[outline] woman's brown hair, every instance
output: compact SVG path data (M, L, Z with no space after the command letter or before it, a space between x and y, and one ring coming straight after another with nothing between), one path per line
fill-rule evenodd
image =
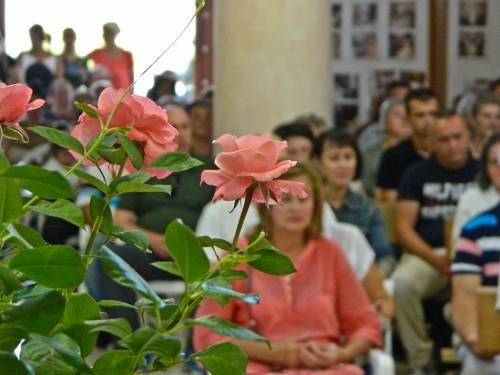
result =
M307 228L304 238L305 242L306 242L321 235L324 197L322 180L319 173L311 163L307 162L299 162L293 167L281 176L279 179L292 180L300 176L305 176L310 182L313 190L308 193L313 195L313 216L311 222ZM257 206L261 222L257 230L263 230L271 240L270 236L272 232L272 223L270 213L271 208L268 208L262 204Z

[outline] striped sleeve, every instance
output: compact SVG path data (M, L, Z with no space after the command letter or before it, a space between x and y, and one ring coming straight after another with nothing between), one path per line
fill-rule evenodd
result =
M482 265L481 263L482 253L481 249L476 242L464 236L464 233L462 233L462 237L457 241L455 255L451 270L453 274L482 274Z

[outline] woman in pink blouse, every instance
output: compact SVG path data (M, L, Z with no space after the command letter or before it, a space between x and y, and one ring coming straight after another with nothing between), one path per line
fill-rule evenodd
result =
M216 315L251 329L268 338L272 345L272 351L263 343L228 338L202 328L194 329L195 347L199 350L217 342L230 340L243 347L250 360L246 374L311 374L338 375L363 374L362 369L351 363L354 358L381 344L381 332L379 320L361 285L357 280L342 251L338 245L320 236L323 199L320 179L312 167L306 164L299 164L281 177L286 179L304 182L309 196L303 200L290 195L269 210L262 206L261 215L262 229L267 233L274 246L291 258L298 272L285 277L270 276L247 266L248 279L235 282L234 289L246 293L255 293L261 296L260 304L248 305L241 301L232 300L223 310L214 300L207 300L197 312L197 316Z

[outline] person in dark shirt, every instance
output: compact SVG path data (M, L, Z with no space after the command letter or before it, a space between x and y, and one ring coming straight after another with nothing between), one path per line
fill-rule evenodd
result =
M428 159L417 163L408 170L403 177L398 190L397 216L396 229L399 243L406 251L395 271L393 277L395 287L396 313L402 340L408 356L409 366L416 371L421 371L431 362L432 344L427 336L422 300L436 295L446 289L450 272L450 261L444 248L445 242L445 219L453 217L456 206L461 194L470 186L478 170L478 163L470 157L468 149L470 137L465 121L460 115L449 113L438 117L431 133L431 146L434 154Z
M452 280L453 285L452 308L453 326L463 341L459 351L463 367L463 374L467 375L484 374L500 374L500 352L493 352L481 350L478 346L478 306L476 295L480 286L498 286L500 269L500 202L495 207L476 216L465 225L455 247L456 251L452 268L453 275ZM500 175L500 155L489 161Z
M382 156L378 174L377 183L376 199L382 202L394 202L397 198L397 189L402 176L409 167L419 161L423 160L429 156L429 142L431 129L435 121L435 117L439 109L439 104L435 94L432 90L426 89L419 89L410 92L405 99L408 120L412 128L412 133L411 138L393 147L386 150Z

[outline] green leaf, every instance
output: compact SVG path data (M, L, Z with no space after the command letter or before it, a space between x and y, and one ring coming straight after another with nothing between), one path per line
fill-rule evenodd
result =
M30 250L24 250L10 261L9 268L17 270L33 280L43 285L53 288L69 288L78 286L84 281L86 271L82 263L81 257L77 251L70 246L62 245L49 246L41 247Z
M0 350L5 351L12 352L19 344L24 337L26 337L26 332L22 328L18 327L8 324L2 324L0 327Z
M8 323L12 327L17 327L27 332L45 335L49 334L52 330L60 321L63 315L65 303L65 299L57 291L53 291L42 296L25 301L11 310L1 313L0 317L2 321Z
M105 246L102 246L99 251L101 258L102 265L108 276L120 284L131 288L144 297L150 300L159 306L163 306L165 303L151 288L147 282L126 262L118 255Z
M153 185L147 184L143 184L131 182L123 182L117 185L116 189L119 194L130 193L162 193L171 194L171 185L161 185L157 184Z
M93 370L96 375L105 375L128 374L133 372L135 363L134 359L134 355L131 351L125 350L114 350L106 353L97 359L94 365Z
M219 301L218 297L226 297L232 299L238 299L243 301L249 304L258 304L260 301L260 296L256 294L246 294L238 292L232 289L231 285L228 281L221 277L216 277L208 280L202 284L202 288L204 292L203 295L208 298L213 298ZM222 303L224 304L226 303L223 298Z
M142 231L134 230L125 230L119 226L113 225L111 234L115 237L128 244L135 246L144 251L148 250L149 242L148 238Z
M8 181L0 179L0 223L11 223L17 221L22 215L22 200L18 184L14 181ZM4 152L0 152L0 173L11 167L9 162L3 153Z
M211 238L207 236L198 236L197 239L202 247L215 247L228 251L231 249L232 245L231 243L223 239L217 238Z
M79 109L83 112L87 114L89 117L97 119L98 118L98 114L96 110L88 105L88 104L81 102L75 101L74 103L75 107Z
M83 358L87 357L93 350L97 341L97 332L90 332L91 329L83 323L87 320L100 319L100 310L98 305L94 299L88 294L74 294L68 299L63 317L63 328L66 334L74 340L79 345L81 352Z
M122 176L114 180L110 183L109 188L111 191L115 191L117 186L118 185L124 182L131 182L135 183L144 184L152 178L152 175L149 174L145 172L136 172L128 175Z
M177 338L157 332L149 327L143 327L124 338L119 343L120 345L129 349L137 355L135 356L142 356L146 354L152 354L160 356L163 359L175 359L180 354L181 344Z
M132 329L128 321L122 318L114 318L116 319L93 320L89 320L84 323L90 328L89 332L106 332L121 338L127 337L132 333Z
M100 231L105 234L109 234L112 232L113 222L111 210L109 206L105 200L99 196L93 195L90 201L90 216L92 223L95 223L98 218L101 217L103 218L102 223L100 227Z
M89 295L85 293L78 293L76 294L72 294L68 301L67 301L63 317L63 328L66 329L72 326L82 324L88 320L98 319L100 316L100 312L99 307L96 301Z
M114 300L100 300L97 304L101 307L107 308L120 307L130 308L135 310L139 310L137 307L131 304L120 301Z
M116 148L114 147L106 148L108 147L99 146L97 149L97 154L103 159L107 161L112 164L118 165L122 165L125 162L127 155L124 149L120 147Z
M96 188L105 194L109 193L109 189L107 185L102 181L86 172L81 169L75 169L73 173L78 177Z
M58 334L51 338L50 338L35 334L29 335L33 340L37 340L42 342L48 345L52 349L59 355L63 358L63 360L74 368L80 371L85 374L92 374L92 371L81 357L80 350L78 344L65 334Z
M250 266L267 274L274 275L287 275L296 272L296 270L291 260L287 256L280 252L275 250L267 249L259 250L252 253L260 255L259 258L248 263Z
M32 372L30 372L23 362L16 357L13 352L0 351L0 375L32 375Z
M12 239L8 240L14 242L23 248L30 249L37 247L47 246L48 244L38 232L34 229L28 226L20 224L12 224L7 227L8 232L13 235Z
M21 284L13 272L7 268L0 264L0 291L1 291L0 295L3 294L8 295L17 290L22 288Z
M167 227L165 235L166 244L169 251L179 268L185 281L188 283L199 280L202 277L209 271L209 261L203 249L191 229L177 221L172 221Z
M182 152L171 152L166 154L165 154L156 159L151 163L149 165L150 168L162 169L166 169L175 172L179 172L183 171L204 165L204 163L199 160L194 158L187 154Z
M53 171L49 171L42 168L31 165L26 165L22 166L13 166L0 173L0 181L7 181L13 179L23 188L30 191L34 194L46 199L71 198L73 194L70 184L60 173Z
M137 147L135 143L128 139L126 136L119 134L118 139L123 148L131 161L133 165L137 170L141 169L143 162L143 156L141 152Z
M84 216L82 211L76 204L63 199L59 199L54 202L42 201L31 207L32 211L49 216L59 218L67 221L77 226L82 229L86 228L85 227Z
M244 271L234 270L221 270L220 273L221 276L229 280L241 280L246 279L248 278L248 274Z
M225 343L215 344L200 352L194 354L190 357L201 362L205 368L213 375L244 375L246 372L246 367L248 363L248 359L245 353L237 346L231 343Z
M182 277L182 274L177 265L175 262L167 261L157 261L150 264L153 266L170 274L177 276Z
M212 331L222 335L236 338L244 340L250 340L264 342L269 344L268 340L264 337L253 332L232 322L225 320L215 316L203 316L196 319L186 319L185 324L187 327L202 326Z
M52 291L52 288L49 288L41 285L35 284L27 286L23 289L16 292L13 297L13 301L20 301L25 299L29 299L41 296L46 294Z
M61 131L56 129L43 126L34 126L26 129L39 135L44 138L50 142L59 146L63 148L69 149L74 151L81 155L85 154L84 153L84 148L80 141L66 132Z
M22 346L21 359L25 362L36 366L36 375L77 375L77 370L67 363L56 351L43 341L39 340L30 340L24 342Z
M247 252L249 253L256 252L260 250L266 250L270 249L272 250L276 250L276 249L265 236L265 232L260 232L256 238L246 247Z

